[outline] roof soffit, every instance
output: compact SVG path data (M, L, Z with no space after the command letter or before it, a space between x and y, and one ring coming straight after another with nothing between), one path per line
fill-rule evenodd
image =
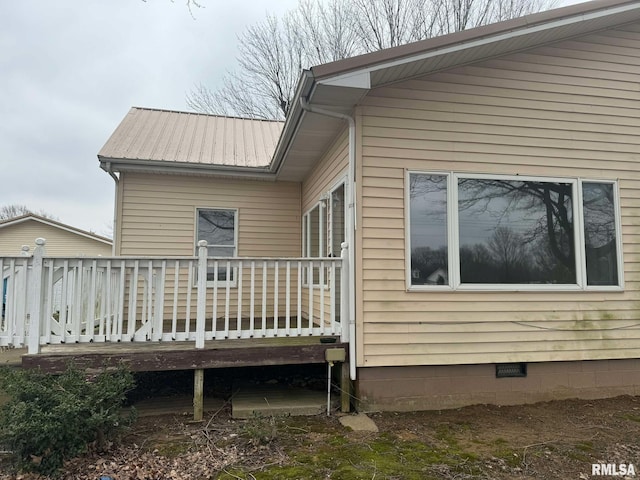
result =
M313 67L312 70L318 84L372 88L468 63L480 61L493 57L564 40L623 24L640 20L640 1L608 1L604 0L586 3L544 12L438 37Z

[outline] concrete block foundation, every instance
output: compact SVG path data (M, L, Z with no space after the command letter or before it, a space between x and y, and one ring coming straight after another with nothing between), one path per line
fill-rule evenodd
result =
M513 405L571 398L591 399L612 397L625 394L640 395L640 359L564 362L528 363L526 377L496 378L495 364L359 368L356 389L359 411L399 411L447 409L479 404Z

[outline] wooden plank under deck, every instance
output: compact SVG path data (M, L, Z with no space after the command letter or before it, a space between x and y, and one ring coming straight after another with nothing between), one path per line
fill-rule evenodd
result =
M325 350L329 348L344 348L348 351L348 343L340 343L339 337L290 337L231 340L217 340L205 342L205 349L196 349L193 341L177 342L153 342L87 343L48 345L41 347L41 353L22 356L22 367L27 368L40 368L43 372L56 373L63 372L71 361L79 368L89 370L98 370L104 367L114 367L120 364L124 364L133 371L160 371L279 365L325 363ZM322 343L319 338L334 338L336 343Z

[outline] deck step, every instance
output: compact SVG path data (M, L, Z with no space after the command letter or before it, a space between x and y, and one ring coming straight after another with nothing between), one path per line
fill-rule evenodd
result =
M234 394L232 400L232 418L245 419L250 418L256 415L266 416L289 415L293 416L326 414L327 402L327 393L321 391L277 385L250 385L234 385ZM332 403L336 399L332 397Z

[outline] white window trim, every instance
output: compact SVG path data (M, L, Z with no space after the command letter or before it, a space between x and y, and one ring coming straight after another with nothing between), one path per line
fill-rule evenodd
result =
M327 227L326 212L326 201L321 199L303 214L303 245L302 258L319 259L326 257L320 255L322 252L326 251L325 248L323 224L325 231ZM311 213L315 208L319 208L318 216L319 240L319 257L310 257L311 243ZM309 270L305 265L303 276L303 287L309 287L309 276L313 274ZM311 288L319 288L321 285L312 282ZM325 283L322 287L326 289L328 288L327 282L325 278Z
M194 240L195 256L198 256L198 250L197 243L199 210L209 210L234 211L234 244L233 246L235 254L233 258L238 258L238 240L239 212L239 208L215 206L217 207L196 207L194 211ZM207 280L207 287L220 286L226 286L228 285L233 288L237 287L237 267L232 267L233 271L233 281L224 280L224 281ZM230 245L207 245L207 247L224 247L228 248ZM197 276L194 274L194 287L197 287ZM219 263L219 266L227 267L226 266ZM208 258L216 258L214 257L210 257L208 254Z
M592 178L578 178L579 185L580 205L582 206L583 202L582 195L582 183L601 183L613 185L613 193L616 236L616 253L618 280L619 285L615 286L588 286L586 278L586 267L584 270L584 280L585 290L590 291L623 291L625 286L623 252L622 229L620 202L619 180ZM586 265L586 243L584 240L584 232L583 217L581 214L580 223L582 237L581 254L583 258L583 265Z
M452 240L454 237L452 204L450 198L452 175L448 172L422 171L407 170L405 176L405 262L406 266L405 271L405 278L407 290L418 291L449 291L453 289L453 267L454 257L451 245ZM445 176L447 179L447 200L446 204L447 216L447 247L448 269L448 283L444 285L438 285L412 286L412 280L411 257L411 232L410 209L410 174L416 174L440 176Z
M329 223L332 219L331 204L331 197L333 193L342 186L344 186L344 210L343 214L346 223L348 209L347 202L348 194L347 176L341 176L320 198L313 206L303 213L302 218L302 249L301 256L305 258L328 258L330 254L333 254L333 258L341 256L341 251L337 252L330 252L333 244L333 229ZM310 231L311 225L310 218L310 213L319 205L319 257L309 257L310 247ZM309 287L309 274L306 268L303 277L303 287ZM329 289L329 280L325 275L324 289ZM312 288L319 288L321 285L313 283ZM321 227L324 225L324 233ZM346 239L346 230L345 232L345 241Z
M345 175L335 183L328 192L329 198L329 205L327 217L327 235L328 239L326 252L327 256L331 255L334 257L341 257L341 249L337 252L332 252L333 246L334 233L332 225L328 222L333 222L333 212L331 200L333 193L342 186L344 187L343 210L343 218L346 226L347 213L348 209L347 202L347 178ZM345 230L345 241L346 239L346 228Z
M619 180L589 178L529 176L490 174L478 174L436 171L409 170L405 170L405 274L406 290L419 292L430 291L507 291L511 292L588 291L624 291L624 263L622 247L621 212L619 202ZM576 284L463 284L460 279L458 201L458 181L462 178L504 180L509 181L536 181L570 183L572 187L572 208L574 224L574 246L576 266ZM448 285L412 285L411 258L410 191L410 178L412 174L447 176L447 213ZM583 218L582 183L606 183L614 185L614 204L618 274L618 285L604 286L587 286L586 257Z

